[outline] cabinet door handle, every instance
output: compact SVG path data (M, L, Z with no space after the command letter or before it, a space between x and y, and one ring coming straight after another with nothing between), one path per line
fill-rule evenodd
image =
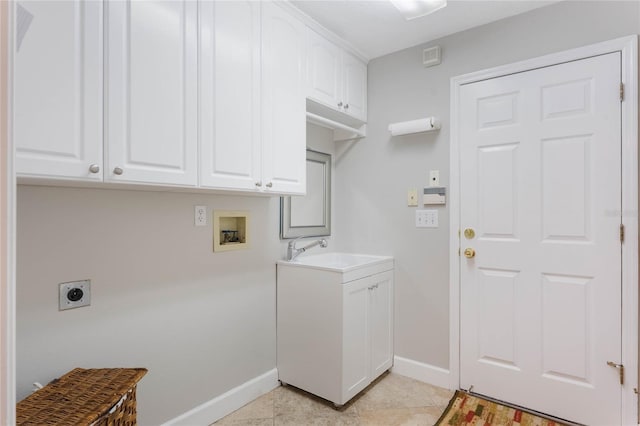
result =
M273 187L273 183L271 182L270 182L266 184L266 187L270 188Z
M344 109L348 109L349 108L349 104L345 104Z
M262 186L262 182L256 182L255 185L256 187L260 187Z
M100 169L99 165L95 164L91 164L89 168L89 170L90 172L96 174L94 173L99 173Z
M119 167L115 167L113 171L114 174L117 175L122 175L123 173L123 169Z
M339 102L337 105L339 106L337 107L342 107L343 106L343 102Z

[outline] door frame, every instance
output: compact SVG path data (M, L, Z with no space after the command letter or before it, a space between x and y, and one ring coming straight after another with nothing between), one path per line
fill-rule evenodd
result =
M0 2L0 49L0 209L0 371L0 424L15 424L15 405L16 401L15 388L15 290L15 205L16 187L13 166L14 151L12 141L11 111L12 89L12 61L13 1Z
M622 423L626 425L638 424L638 396L633 389L638 387L638 223L638 36L632 35L544 56L475 72L451 78L450 84L451 104L450 116L451 124L450 171L450 245L449 249L450 269L450 310L449 314L450 330L449 364L451 389L458 389L460 384L460 276L461 258L459 252L460 246L460 145L460 92L463 85L489 79L614 52L622 52L621 76L624 87L624 100L621 105L622 131L622 222L625 228L625 239L622 245L622 363L625 368L625 384L622 389Z

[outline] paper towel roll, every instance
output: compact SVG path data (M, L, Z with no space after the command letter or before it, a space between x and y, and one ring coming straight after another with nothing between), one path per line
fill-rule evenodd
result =
M433 117L429 117L427 118L397 123L393 123L389 125L389 130L392 136L396 136L430 131L436 130L440 129L440 122L437 118Z

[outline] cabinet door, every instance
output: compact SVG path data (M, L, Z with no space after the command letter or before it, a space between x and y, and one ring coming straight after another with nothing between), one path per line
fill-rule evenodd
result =
M343 401L347 401L367 386L370 382L370 333L369 328L370 294L374 285L370 276L344 284L343 289L343 372L342 381Z
M306 190L306 114L304 77L305 63L305 26L275 3L265 1L262 5L262 97L263 143L262 148L263 184L266 191L288 194L304 194Z
M76 1L59 2L43 1L15 2L15 19L13 77L13 131L16 153L15 167L18 176L36 176L94 180L102 180L102 6L101 1Z
M219 2L201 1L199 5L200 23L199 35L200 41L200 184L205 187L255 190L257 182L261 181L260 95L260 3L252 1Z
M343 105L342 84L342 80L341 49L321 36L311 29L307 28L308 63L307 80L307 95L308 97L335 109L339 109Z
M344 52L343 57L344 104L343 107L346 113L362 121L367 121L367 66L363 63L353 56Z
M197 2L187 0L165 1L137 0L107 2L107 65L106 86L107 154L105 180L189 186L197 184Z
M371 293L370 329L371 341L371 358L372 380L390 368L393 364L393 311L394 297L393 276L392 272L386 272L372 277L374 280L373 289Z

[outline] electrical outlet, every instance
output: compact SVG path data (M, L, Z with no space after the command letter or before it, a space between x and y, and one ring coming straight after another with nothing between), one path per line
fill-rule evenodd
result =
M206 206L195 206L194 215L194 225L197 226L206 226L207 224L207 210Z
M417 189L410 189L408 190L407 201L407 205L410 207L417 207L418 205L418 198Z
M429 174L429 186L433 187L437 187L440 186L440 182L439 171L437 170L431 170Z
M59 285L59 311L86 306L90 305L91 293L91 280L83 280L81 281L77 281L61 283Z

